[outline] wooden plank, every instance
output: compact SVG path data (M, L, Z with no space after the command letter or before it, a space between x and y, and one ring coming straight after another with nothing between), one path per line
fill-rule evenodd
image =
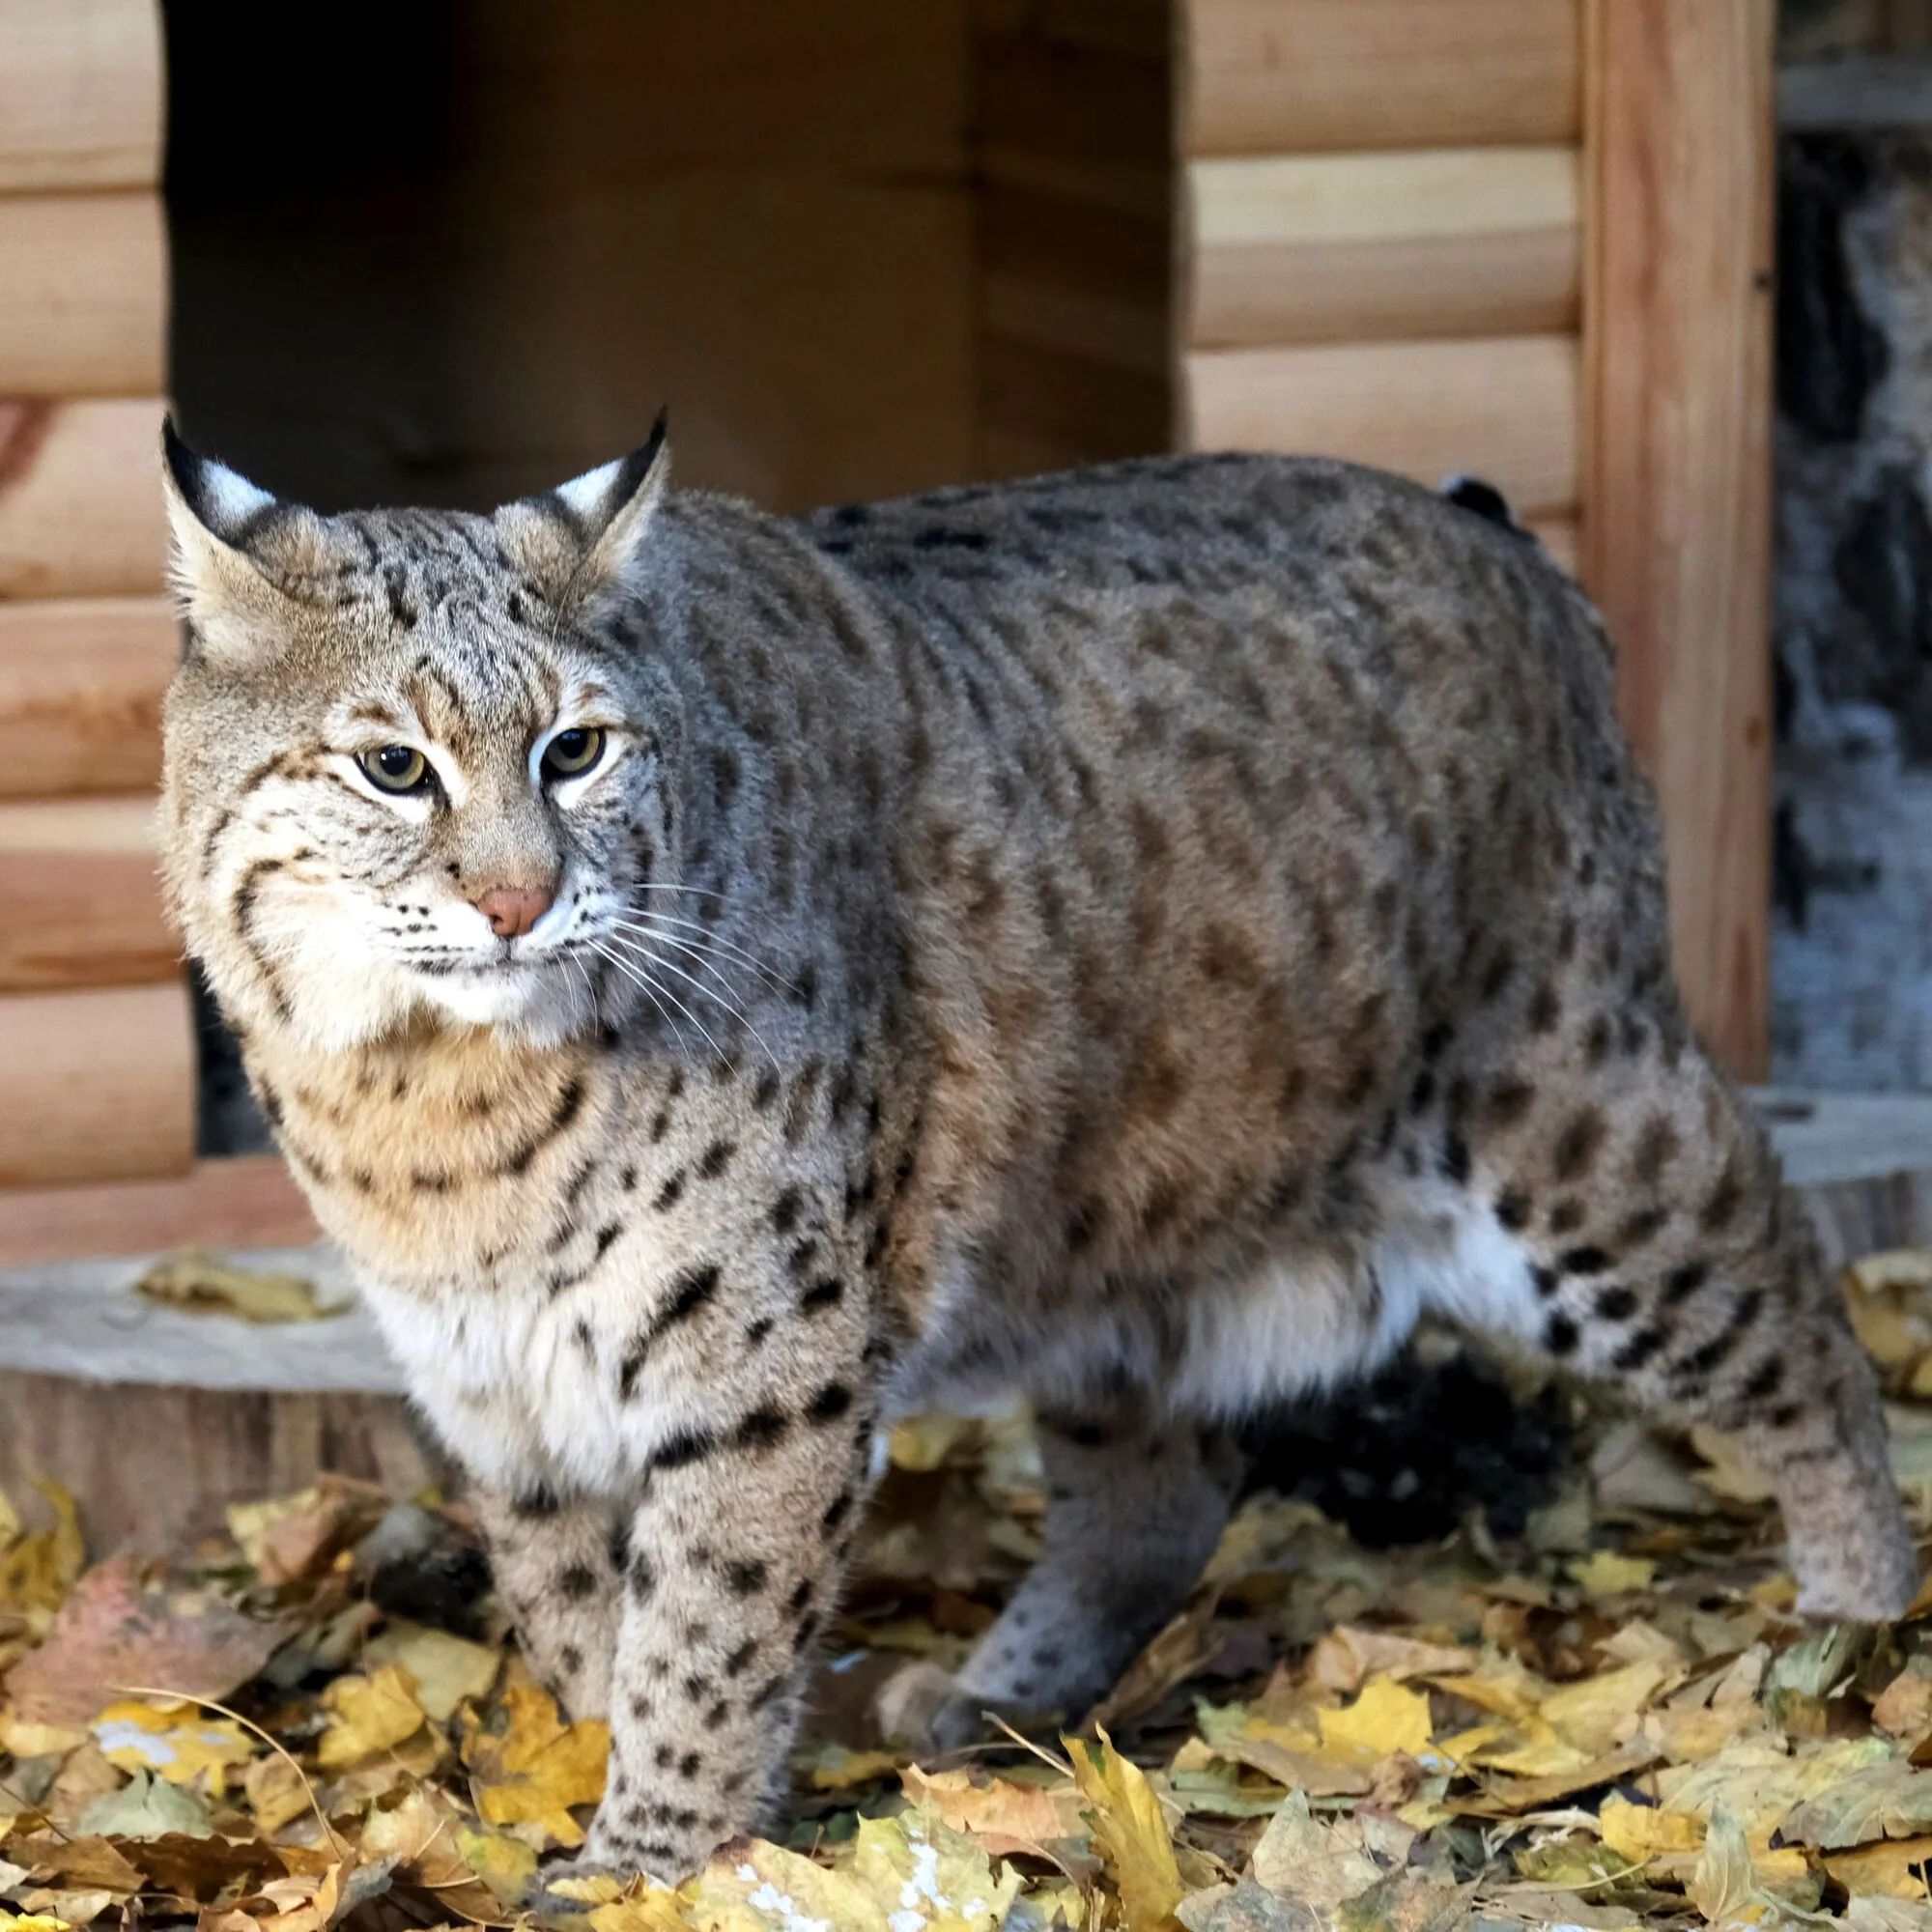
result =
M1541 542L1558 566L1573 577L1577 574L1580 553L1580 525L1577 516L1572 514L1548 516L1525 519L1526 526Z
M0 197L0 394L12 396L138 395L156 393L164 386L168 270L163 211L156 193L141 192Z
M976 468L982 476L1036 473L1159 451L1170 446L1167 378L1035 343L988 333L980 342L980 442Z
M185 1174L193 1159L195 1129L195 1058L192 1022L185 986L179 980L166 985L16 995L0 999L0 1064L7 1071L8 1106L0 1114L0 1189Z
M163 108L161 21L156 0L0 0L0 190L152 186L160 177Z
M0 1485L28 1496L34 1475L52 1475L76 1498L89 1547L99 1551L126 1545L145 1553L169 1553L221 1529L227 1504L306 1489L324 1470L379 1483L391 1496L407 1496L450 1474L445 1462L416 1433L406 1402L399 1397L335 1393L236 1392L82 1380L0 1371Z
M178 1178L0 1190L0 1268L97 1256L138 1254L188 1246L235 1247L298 1245L318 1238L318 1231L300 1189L278 1155L202 1159Z
M0 795L39 796L149 789L160 781L160 704L180 655L180 628L170 600L155 597L0 603Z
M162 405L158 400L87 399L69 402L0 402L0 599L154 593L163 586L166 542L165 513L157 480L158 443Z
M1572 146L1197 159L1183 170L1187 311L1182 329L1190 346L1535 333L1575 328L1578 318L1580 244L1578 155Z
M1595 0L1590 168L1596 202L1585 328L1591 422L1583 486L1583 574L1618 645L1624 717L1661 796L1669 862L1674 962L1693 1020L1734 1074L1760 1078L1768 1060L1772 705L1770 627L1772 354L1773 0Z
M1291 153L1575 141L1580 127L1580 38L1577 0L1182 0L1181 151L1185 155Z
M157 871L154 799L146 794L120 798L0 803L0 900L9 914L0 924L0 993L151 983L175 980L182 968L182 948L164 914Z
M1577 345L1572 336L1543 335L1509 338L1193 352L1183 357L1182 433L1186 448L1264 450L1341 457L1412 476L1433 486L1458 470L1475 473L1504 492L1518 515L1528 519L1570 509L1577 500L1578 458Z

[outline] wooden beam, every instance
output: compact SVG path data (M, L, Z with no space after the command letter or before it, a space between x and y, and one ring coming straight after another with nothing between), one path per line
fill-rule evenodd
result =
M0 191L150 186L159 180L163 110L161 20L156 0L0 0Z
M161 403L157 400L87 399L65 402L0 402L0 599L156 593L162 589L166 548L165 511L157 478Z
M196 1070L193 1027L185 986L179 980L164 985L71 992L19 994L0 999L0 1066L7 1070L7 1107L0 1111L0 1189L186 1174L194 1154Z
M182 967L182 948L163 912L157 869L154 799L146 794L126 798L0 802L0 901L8 910L0 928L0 993L154 983L177 979Z
M1229 448L1336 456L1405 473L1434 487L1454 471L1471 471L1498 487L1524 519L1569 510L1577 501L1578 451L1577 349L1574 337L1550 336L1196 352L1183 357L1182 446L1206 450Z
M1619 652L1622 706L1636 748L1660 791L1669 861L1674 960L1693 1020L1723 1063L1739 1077L1761 1077L1768 1058L1771 722L1773 0L1593 0L1594 81L1589 116L1592 242L1585 308L1588 423L1583 494L1583 580L1602 608Z
M1192 347L1535 333L1575 328L1578 315L1580 235L1577 152L1559 147L1197 159L1183 169L1184 340Z
M1577 0L1181 0L1181 153L1247 155L1574 141L1579 128L1581 57Z
M0 1268L91 1257L141 1254L190 1246L222 1248L294 1246L316 1240L320 1234L298 1186L278 1155L202 1159L178 1178L0 1190Z
M159 195L142 192L0 197L0 396L151 395L163 388L169 264Z
M171 602L160 597L0 603L0 795L40 796L148 789L158 785L161 760L160 706L180 654L180 628Z

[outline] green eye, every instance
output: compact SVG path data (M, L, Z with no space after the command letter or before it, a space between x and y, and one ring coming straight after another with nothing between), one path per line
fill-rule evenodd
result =
M542 768L545 776L552 779L574 777L589 770L599 762L606 745L606 734L596 727L575 727L557 733L549 742L542 757Z
M357 754L356 761L370 781L383 791L394 794L406 794L428 788L432 781L431 769L423 753L412 748L397 745L389 745Z

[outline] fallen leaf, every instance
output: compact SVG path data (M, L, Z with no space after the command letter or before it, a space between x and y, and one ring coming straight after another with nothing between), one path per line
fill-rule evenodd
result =
M1284 1899L1306 1907L1324 1919L1381 1879L1381 1869L1362 1851L1359 1831L1351 1825L1324 1823L1312 1817L1306 1795L1295 1791L1289 1796L1257 1843L1250 1863L1251 1874L1264 1889Z
M35 1485L51 1509L55 1520L52 1527L23 1535L15 1533L0 1558L0 1606L24 1611L57 1611L81 1575L86 1555L73 1498L63 1486L49 1478L38 1478ZM19 1522L10 1501L6 1512L15 1525Z
M384 1665L367 1677L344 1677L331 1682L321 1700L331 1719L317 1747L318 1761L327 1769L342 1769L392 1748L415 1735L425 1723L425 1713L416 1698L414 1680L400 1666Z
M1709 1831L1706 1821L1694 1814L1667 1810L1652 1805L1639 1805L1613 1795L1605 1800L1599 1814L1598 1829L1604 1843L1621 1857L1634 1863L1646 1863L1659 1857L1701 1853Z
M1650 1559L1626 1555L1607 1549L1597 1549L1586 1558L1568 1564L1568 1574L1591 1598L1598 1598L1649 1589L1655 1577L1658 1565Z
M127 1772L152 1771L172 1785L203 1781L217 1798L225 1792L227 1769L247 1763L256 1748L255 1741L231 1720L203 1717L193 1704L178 1704L168 1708L134 1700L120 1700L105 1707L92 1727L96 1742L110 1763Z
M194 1837L213 1835L210 1808L198 1796L141 1770L121 1791L95 1799L79 1815L78 1830L90 1835L135 1840L156 1838L172 1833Z
M1704 1847L1687 1887L1688 1894L1707 1922L1718 1925L1729 1924L1741 1918L1753 1898L1755 1884L1750 1851L1744 1827L1719 1805L1711 1817Z
M199 1249L184 1251L156 1263L133 1285L134 1292L151 1300L193 1313L226 1315L257 1325L320 1321L342 1314L348 1305L346 1299L325 1307L318 1299L314 1283L296 1275L244 1268Z
M488 1823L500 1826L529 1824L541 1827L551 1841L570 1848L582 1843L582 1830L571 1815L572 1806L596 1804L603 1796L610 1745L610 1726L598 1719L565 1724L553 1698L534 1684L517 1684L504 1695L505 1729L497 1735L472 1722L466 1732L462 1755L476 1780L478 1813Z
M226 1512L229 1532L265 1583L278 1586L319 1574L340 1552L374 1528L387 1509L387 1495L375 1485L328 1472L308 1490L255 1504L230 1504Z
M848 1790L896 1775L902 1761L899 1753L892 1750L853 1751L840 1745L832 1744L822 1747L811 1761L810 1779L813 1788L819 1790Z
M1371 1678L1352 1705L1337 1710L1322 1710L1317 1715L1323 1750L1359 1762L1376 1763L1398 1751L1416 1758L1428 1751L1433 1728L1428 1696L1397 1683L1391 1676Z
M948 1826L976 1839L989 1855L997 1857L1033 1850L1051 1840L1067 1835L1076 1824L1046 1790L990 1776L976 1782L971 1773L962 1770L931 1773L908 1766L901 1774L902 1786L911 1804L940 1817Z
M1788 1841L1816 1845L1827 1851L1846 1849L1882 1836L1904 1836L1914 1829L1932 1825L1932 1774L1916 1771L1906 1762L1896 1759L1872 1763L1852 1771L1805 1799L1784 1818L1779 1829Z
M1463 1672L1474 1667L1475 1658L1460 1647L1426 1642L1386 1632L1367 1630L1344 1625L1325 1634L1310 1655L1306 1668L1310 1682L1344 1694L1357 1690L1369 1677L1383 1677L1395 1681Z
M909 1809L891 1817L860 1819L851 1869L853 1876L885 1908L891 1932L959 1932L1000 1924L1019 1889L1020 1879L1009 1867L995 1875L985 1849L934 1815Z
M1926 1901L1928 1867L1932 1867L1932 1837L1917 1837L1872 1844L1858 1850L1824 1857L1826 1870L1852 1894Z
M1142 1770L1118 1752L1103 1730L1095 1740L1065 1741L1075 1779L1092 1806L1094 1844L1116 1876L1128 1932L1163 1932L1187 1888L1182 1884L1166 1819Z
M481 1700L492 1690L502 1662L499 1652L488 1645L472 1642L439 1630L393 1618L384 1630L365 1645L362 1658L365 1667L399 1666L413 1680L415 1699L429 1719L446 1723L465 1700Z

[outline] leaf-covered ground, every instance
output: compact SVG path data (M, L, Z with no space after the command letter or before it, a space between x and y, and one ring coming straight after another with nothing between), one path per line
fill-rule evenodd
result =
M957 1932L1001 1924L1163 1932L1449 1932L1458 1927L1848 1923L1865 1932L1932 1925L1932 1594L1896 1629L1807 1628L1794 1619L1762 1479L1722 1437L1674 1438L1556 1392L1579 1421L1580 1455L1507 1539L1480 1503L1446 1537L1373 1550L1309 1501L1252 1495L1190 1601L1080 1730L917 1765L880 1741L870 1710L893 1671L955 1662L1036 1551L1044 1505L1025 1421L929 1419L896 1432L861 1574L822 1671L781 1840L739 1840L675 1892L554 1877L533 1919L532 1878L578 1843L604 1778L605 1728L564 1721L505 1636L460 1505L387 1497L346 1480L232 1512L228 1536L173 1564L118 1556L90 1568L71 1504L49 1486L27 1525L0 1503L0 1909L26 1932L101 1922L264 1932L523 1923L575 1931ZM1861 1330L1887 1377L1899 1478L1920 1531L1932 1528L1932 1253L1873 1258L1848 1285Z

